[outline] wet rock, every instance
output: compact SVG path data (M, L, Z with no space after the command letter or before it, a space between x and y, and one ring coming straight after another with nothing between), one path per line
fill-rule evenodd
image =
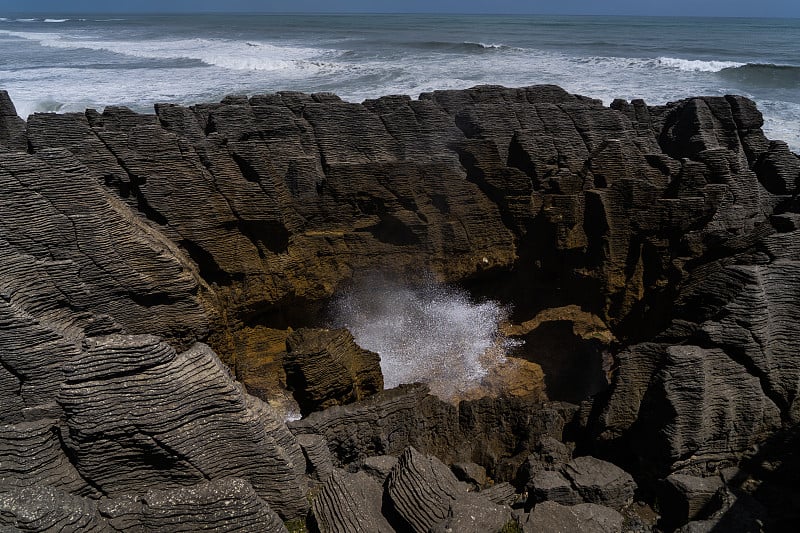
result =
M287 386L292 392L304 415L316 410L321 410L334 405L340 405L364 399L383 389L383 378L378 354L360 348L346 329L334 330L299 329L288 336L286 342L287 352L283 360Z

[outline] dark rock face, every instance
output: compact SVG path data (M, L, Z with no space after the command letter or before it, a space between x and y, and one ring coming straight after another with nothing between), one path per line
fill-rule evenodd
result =
M6 90L0 90L0 149L23 151L27 151L27 138L25 121L18 116L15 107Z
M632 477L628 473L611 463L587 456L577 458L563 466L561 471L569 480L582 499L588 503L594 503L618 509L632 503L636 485Z
M94 499L105 493L135 510L147 490L183 490L186 501L207 501L187 488L233 476L246 480L258 498L285 519L305 515L306 461L321 483L331 469L382 454L399 455L409 444L448 462L476 462L498 480L513 480L525 462L529 477L559 475L582 497L559 463L569 458L564 449L536 450L544 437L576 439L583 454L607 457L641 475L658 479L675 472L714 472L800 423L800 199L800 159L782 143L764 138L761 115L750 100L737 96L695 98L660 106L617 100L609 107L551 86L516 89L490 87L345 103L331 95L280 93L188 107L158 105L154 116L115 107L66 115L37 114L22 123L5 92L0 92L0 462L2 516L30 517L31 523L16 528L106 527ZM411 272L428 268L441 280L464 284L476 294L514 304L514 323L538 323L520 334L553 337L543 353L530 355L547 364L545 381L573 402L595 393L582 407L505 398L446 404L413 386L375 395L352 405L331 407L292 425L293 433L306 436L305 453L268 405L245 394L215 356L253 378L252 391L272 382L251 371L264 347L275 343L276 331L318 324L328 299L356 273L377 269ZM336 375L353 382L330 396L351 402L381 387L374 375L342 364ZM235 504L242 516L263 517L258 502L242 495ZM460 511L447 504L436 512L459 523ZM328 406L328 393L320 393L304 411ZM559 360L586 366L560 374ZM772 453L782 457L788 448L777 440ZM576 349L560 359L558 345ZM791 472L773 480L783 487Z
M383 390L383 378L378 354L359 348L348 330L323 330L302 328L290 334L286 341L287 353L283 360L287 387L292 391L304 415L316 410L321 410L334 405L340 405L364 399L377 392Z
M574 415L578 407L561 403L542 404L538 402L517 398L485 398L473 401L462 401L458 408L429 394L424 385L410 385L381 392L364 401L349 405L333 407L287 425L299 438L305 435L318 435L325 438L336 463L340 466L359 462L370 456L383 455L400 455L406 447L412 446L426 453L434 455L449 463L471 461L486 466L495 478L502 481L514 479L519 468L543 435L563 439L564 428Z

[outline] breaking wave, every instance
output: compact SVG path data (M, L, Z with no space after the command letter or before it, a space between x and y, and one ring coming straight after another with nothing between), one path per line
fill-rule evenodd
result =
M320 71L336 69L336 65L328 60L341 52L309 47L278 46L264 42L200 38L165 40L99 40L77 38L56 33L36 32L19 32L2 30L1 34L36 42L45 47L75 50L83 49L108 52L143 59L197 60L207 65L233 70L297 71L299 76L304 70Z
M675 69L688 72L719 72L725 69L741 67L744 63L729 61L705 60L694 60L666 57L660 57L655 60L658 66Z
M500 324L507 319L508 310L495 301L474 302L466 292L435 281L429 276L414 284L401 282L374 274L356 283L334 300L331 309L333 327L348 327L360 347L379 353L386 388L392 388L405 383L423 382L428 384L434 394L449 399L478 385L491 367L505 361L504 352L514 344L499 332Z

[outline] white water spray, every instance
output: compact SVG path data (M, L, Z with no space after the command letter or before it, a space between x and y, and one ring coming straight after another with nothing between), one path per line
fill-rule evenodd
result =
M504 352L512 343L499 332L499 325L507 318L508 310L495 301L473 302L465 291L456 289L435 281L429 275L416 284L402 283L375 274L355 284L334 301L332 307L333 326L349 328L360 347L379 353L386 389L405 383L421 382L429 384L432 392L447 400L479 385L491 366L505 362Z

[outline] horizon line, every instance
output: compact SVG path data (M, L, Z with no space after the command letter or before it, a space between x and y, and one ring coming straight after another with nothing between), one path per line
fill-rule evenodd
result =
M236 11L214 10L199 10L197 11L143 11L137 12L103 11L8 11L5 15L47 15L51 16L84 15L103 15L134 16L165 15L169 16L180 15L306 15L318 16L323 15L427 15L441 16L450 15L475 16L553 16L576 17L665 18L710 19L716 18L725 19L800 19L800 15L771 16L755 15L726 15L722 14L708 15L641 14L599 13L509 12L452 12L444 11L440 12L372 11L288 11L240 10Z

